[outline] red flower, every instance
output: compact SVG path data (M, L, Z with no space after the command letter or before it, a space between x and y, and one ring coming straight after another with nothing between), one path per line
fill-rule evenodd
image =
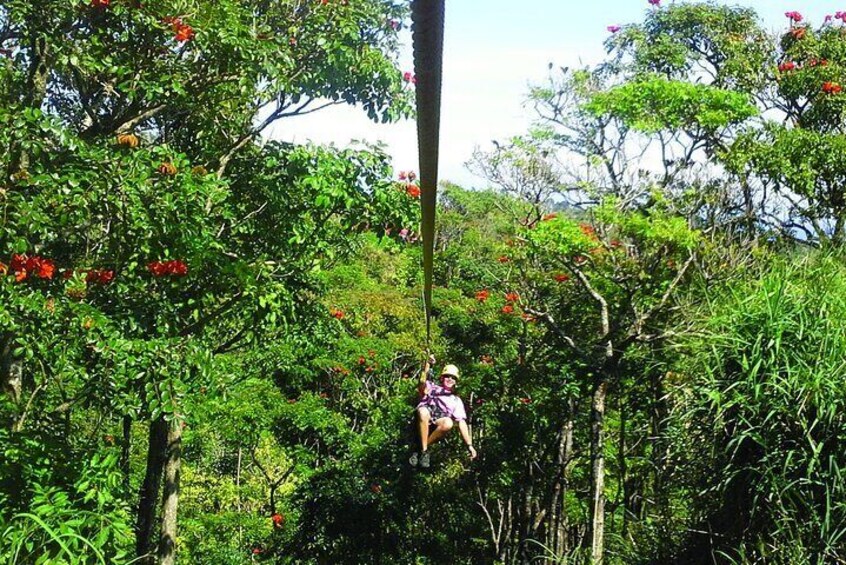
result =
M484 302L489 298L490 294L490 293L487 289L483 289L483 290L478 291L475 296L476 300L480 302Z
M27 255L14 254L10 263L10 267L13 272L17 272L26 269L27 259Z
M264 551L260 548L256 547L257 548L253 548L252 553L254 555L258 555L262 553Z
M501 256L496 260L501 263L507 263L511 260L506 256Z
M55 264L52 260L37 256L30 257L24 254L14 254L10 263L9 269L14 273L17 282L23 281L31 274L43 279L52 279L56 270Z
M502 307L501 312L505 314L510 314L514 312L514 307L510 304L506 304L506 305Z
M364 356L360 356L358 359L358 364L360 365L364 365L366 362L366 360Z
M616 33L620 31L621 30L621 26L617 25L611 25L607 27L607 31L611 33Z
M519 294L515 292L510 292L505 294L505 298L507 302L515 302L519 301Z
M163 276L167 273L167 269L164 262L158 261L155 261L148 263L147 268L154 276L158 277Z
M536 322L536 318L532 315L527 313L523 313L521 316L523 320L527 322L532 323Z
M180 42L184 42L192 40L195 38L195 32L192 27L186 24L181 24L175 31L175 37L176 41Z
M284 522L284 518L281 514L277 513L274 513L271 517L271 518L274 528L280 528L283 526Z
M789 61L782 63L778 66L778 70L783 73L791 71L795 69L796 68L796 64L792 61Z
M520 398L520 402L524 404L528 404L532 403L532 399L527 397L523 397L525 398Z
M406 82L411 82L414 77L414 76L411 72L407 71L403 74L403 80Z
M619 241L621 240L613 239L612 239L609 244L611 248L615 249L620 247L623 244Z
M823 84L822 89L824 93L832 95L836 94L840 94L842 90L842 86L836 82L828 81Z
M87 272L86 277L86 283L98 283L104 285L110 283L114 278L115 274L113 270L108 270L92 269Z
M570 278L567 274L559 273L555 275L554 274L554 278L557 282L561 283L570 280Z
M155 261L148 263L147 268L154 276L159 277L167 275L180 276L184 276L188 274L188 267L186 263L180 260L177 259L164 262L160 261Z
M55 273L55 266L52 260L39 257L35 257L32 261L33 261L31 268L39 278L46 279L52 279Z
M188 272L188 268L187 264L180 260L174 260L170 262L170 270L172 275L179 276L185 276Z
M104 8L109 6L111 0L91 0L90 4L92 8Z
M345 313L341 310L335 308L331 308L333 309L330 309L330 315L335 318L339 320L343 319L345 317Z
M373 483L370 488L373 493L376 494L380 494L382 491L382 486L377 483Z
M803 16L797 11L788 11L790 12L785 12L785 17L786 17L792 21L790 22L800 22L803 20Z
M6 275L8 271L8 267L4 263L0 262L0 275Z
M794 38L798 40L803 39L806 33L806 28L804 27L797 27L793 29L792 29L790 33Z
M419 198L421 193L420 189L417 185L411 184L406 184L406 192L410 197L415 198Z
M662 0L648 0L648 3L651 5L656 6L660 6L660 1Z
M404 181L408 178L408 173L405 171L401 171L399 174L399 180Z
M574 263L579 266L584 264L587 260L588 259L584 256L582 255L578 255L574 257Z
M492 356L488 355L482 355L480 358L480 363L487 366L493 366L493 360Z

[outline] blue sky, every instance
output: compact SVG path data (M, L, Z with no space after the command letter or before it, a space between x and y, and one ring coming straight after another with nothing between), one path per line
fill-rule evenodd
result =
M606 26L639 21L650 8L646 0L447 0L442 110L440 178L468 186L483 187L485 182L467 171L464 166L476 146L489 149L492 139L502 140L525 132L532 122L532 110L523 105L529 84L544 82L550 62L559 67L596 63L604 54L603 41L607 36ZM335 107L311 115L288 119L274 126L270 137L298 142L311 141L345 146L352 140L380 141L385 144L397 170L417 170L416 125L411 121L385 125L371 123L359 108ZM822 22L824 16L846 8L846 0L817 0L811 4L795 0L717 0L721 4L755 7L768 30L782 29L788 24L783 12L797 10L814 24ZM404 69L411 69L410 35L405 35L406 47L400 59Z

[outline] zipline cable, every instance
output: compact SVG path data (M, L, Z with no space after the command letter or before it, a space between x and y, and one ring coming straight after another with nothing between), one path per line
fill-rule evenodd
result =
M424 290L424 303L426 322L427 345L431 340L431 322L434 244L438 175L439 141L445 0L413 0L411 5L412 11L413 52L416 86L417 125L422 218L421 223L423 250Z

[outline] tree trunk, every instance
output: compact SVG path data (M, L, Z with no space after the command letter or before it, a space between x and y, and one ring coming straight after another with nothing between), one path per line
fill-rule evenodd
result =
M608 383L604 374L600 373L595 378L594 392L592 398L591 423L591 450L592 468L591 472L592 500L591 546L592 565L602 565L604 552L605 505L604 480L605 467L604 448L604 417Z
M626 425L627 421L626 400L625 396L621 396L619 400L620 424L619 433L618 456L619 482L623 512L622 517L621 532L624 537L627 534L630 503L629 481L626 455L627 447L627 434Z
M160 486L166 457L168 434L168 426L162 416L149 424L148 449L145 477L140 491L136 530L136 554L142 564L150 564L154 561L151 556L151 540L156 517L156 513Z
M569 464L571 457L573 442L573 422L575 410L575 402L571 398L568 402L568 412L559 432L558 443L558 450L556 456L556 476L553 487L548 514L549 518L548 525L547 546L552 552L556 559L563 561L566 554L569 549L569 544L567 539L569 526L564 505L569 483Z
M26 88L22 102L24 106L40 109L46 96L47 84L49 76L48 49L46 37L38 36L32 39L29 45L29 52L30 62L27 77ZM29 168L29 154L24 150L20 141L15 138L10 149L10 159L8 165L7 178ZM33 21L28 24L34 28L38 26L39 22Z
M0 382L3 390L11 399L13 403L18 404L20 401L22 390L22 365L20 361L14 357L13 350L13 336L9 332L0 336Z
M167 456L165 474L165 488L163 498L161 536L159 547L159 553L160 565L174 565L176 561L177 519L177 513L180 477L181 453L182 423L174 419L169 427L167 438Z
M122 427L123 434L121 446L120 468L123 475L124 488L127 493L129 492L130 482L130 460L131 438L131 430L132 420L130 416L126 415L123 416Z

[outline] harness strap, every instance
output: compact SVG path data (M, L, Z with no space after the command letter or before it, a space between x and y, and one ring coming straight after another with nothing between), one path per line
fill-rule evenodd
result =
M423 249L424 289L424 303L426 322L427 343L431 342L431 323L434 241L437 194L443 47L445 0L412 0L412 13L413 51L416 82L417 125L422 217L421 226Z

